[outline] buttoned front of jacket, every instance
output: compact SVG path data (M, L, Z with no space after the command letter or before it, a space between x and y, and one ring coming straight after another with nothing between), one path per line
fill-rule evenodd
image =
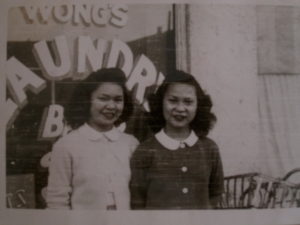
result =
M129 209L129 193L128 184L130 176L129 159L138 142L133 136L121 132L115 129L107 133L100 133L85 125L60 139L54 146L52 152L47 191L47 203L49 208L95 209L107 209L108 205L115 204L118 209Z
M215 143L207 138L198 139L195 144L191 146L186 145L185 148L180 148L171 150L167 148L155 138L151 138L139 146L135 152L131 160L131 165L132 173L130 186L131 192L131 204L132 208L139 209L206 209L211 207L210 202L210 198L220 195L223 191L223 172L218 149Z

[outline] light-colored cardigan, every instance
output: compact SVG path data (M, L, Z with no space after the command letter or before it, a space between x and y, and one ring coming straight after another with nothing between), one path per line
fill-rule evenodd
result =
M118 209L130 209L130 200L128 184L130 177L129 159L138 144L138 140L131 135L123 133L115 128L108 132L102 133L98 132L85 123L84 125L68 134L60 139L54 144L51 156L51 161L49 169L49 174L46 200L48 208L65 209L107 209L107 206L115 204Z

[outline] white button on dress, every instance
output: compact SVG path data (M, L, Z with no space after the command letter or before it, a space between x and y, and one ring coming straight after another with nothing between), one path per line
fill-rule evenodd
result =
M185 148L186 146L187 145L183 142L180 142L179 148L180 147L181 148Z
M187 194L189 190L188 191L188 187L187 189L186 187L182 189L182 192L185 194Z
M184 165L181 169L182 172L187 172L188 168L185 166Z

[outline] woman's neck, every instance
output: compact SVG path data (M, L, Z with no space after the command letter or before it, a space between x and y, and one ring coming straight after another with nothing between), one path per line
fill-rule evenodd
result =
M106 132L112 129L114 127L112 126L101 126L94 124L96 123L90 123L89 121L87 122L90 127L91 125L91 127L99 132Z
M167 126L164 128L164 132L170 137L176 140L180 141L185 139L189 136L191 131L190 128L177 128L179 129L173 128L171 128Z

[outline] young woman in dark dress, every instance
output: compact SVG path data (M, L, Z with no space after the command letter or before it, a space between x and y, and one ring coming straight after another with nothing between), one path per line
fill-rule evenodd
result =
M206 209L215 208L223 192L223 169L218 147L215 142L207 137L208 133L216 119L215 115L211 111L212 103L209 96L205 94L199 84L193 76L182 71L175 71L168 76L149 101L151 110L152 118L151 125L156 132L154 136L139 145L131 159L131 179L130 183L131 201L131 209Z

